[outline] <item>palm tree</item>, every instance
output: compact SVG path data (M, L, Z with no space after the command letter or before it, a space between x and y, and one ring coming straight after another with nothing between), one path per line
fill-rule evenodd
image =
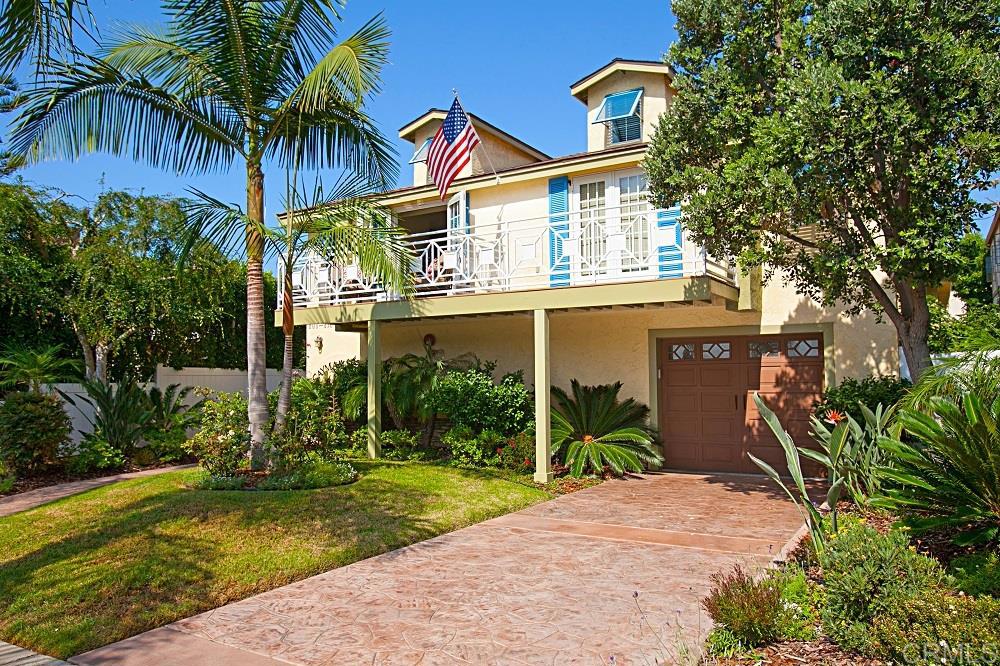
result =
M271 254L277 259L282 275L282 324L284 340L282 381L275 416L276 427L282 427L290 406L293 361L293 344L294 326L292 273L296 264L311 251L338 265L356 264L362 274L394 293L409 297L412 290L411 249L403 239L404 230L392 224L389 212L372 199L372 184L362 178L348 175L340 178L331 190L325 191L318 178L309 197L300 194L296 175L290 175L288 181L282 227L259 226L258 231L265 239ZM246 229L254 224L238 206L226 204L195 190L200 200L188 206L189 233L186 251L194 243L207 243L231 252L231 247Z
M379 15L335 47L339 2L335 0L273 0L269 2L238 2L234 0L163 0L170 22L163 33L135 27L103 49L98 57L82 56L72 65L54 64L38 84L29 89L11 141L13 149L33 160L77 157L86 152L101 151L127 156L183 175L225 169L238 160L245 166L247 194L246 215L252 221L243 234L247 261L247 340L251 468L264 468L267 422L263 285L264 159L311 169L341 167L379 183L392 183L397 171L390 145L364 111L365 100L379 90L379 73L387 57L388 29Z
M23 348L8 348L0 358L0 388L6 389L24 385L33 393L40 394L42 387L75 377L79 373L80 365L78 361L61 357L62 348L60 344L37 349Z
M52 58L70 56L74 51L75 34L80 31L88 34L94 23L87 0L5 0L0 11L0 41L4 46L0 53L0 74L12 74L17 67L30 58L40 74Z

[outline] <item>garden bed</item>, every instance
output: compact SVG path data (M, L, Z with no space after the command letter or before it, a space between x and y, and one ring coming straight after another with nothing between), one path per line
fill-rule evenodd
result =
M883 666L887 663L877 659L867 658L851 653L846 652L828 640L819 639L812 641L788 641L774 644L758 650L751 654L739 657L708 659L707 664L714 666L799 666L806 664L821 666Z
M166 468L183 464L187 461L171 461L142 466L133 464L129 464L120 469L114 470L92 470L83 474L70 474L66 471L60 470L25 478L17 478L11 488L5 492L0 492L0 497L10 496L34 490L72 482L89 480L129 473Z

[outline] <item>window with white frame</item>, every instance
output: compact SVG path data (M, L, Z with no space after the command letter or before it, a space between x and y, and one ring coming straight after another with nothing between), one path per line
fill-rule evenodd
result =
M606 144L611 145L640 140L642 127L642 104L643 88L614 93L607 95L602 102L595 117L594 123L603 123L606 127Z
M413 164L419 163L427 161L429 150L433 137L428 137L416 150L408 163Z

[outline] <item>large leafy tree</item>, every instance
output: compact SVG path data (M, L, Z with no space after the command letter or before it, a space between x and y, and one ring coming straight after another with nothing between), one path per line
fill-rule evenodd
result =
M246 215L254 222L246 228L247 282L247 346L252 468L264 467L267 415L263 275L264 238L258 228L264 223L264 164L267 159L308 169L342 167L380 182L393 182L396 168L390 146L363 109L365 100L379 89L379 72L386 59L388 30L380 16L370 21L352 36L336 44L340 2L333 0L272 0L268 2L238 2L234 0L164 0L162 5L170 20L163 33L136 28L104 47L99 57L83 57L71 65L53 64L40 83L30 89L12 139L13 148L31 159L74 158L87 151L104 151L124 155L182 174L225 169L240 161L245 169L247 189Z
M957 272L962 260L961 240L986 209L972 195L987 188L1000 163L1000 2L996 0L822 0L797 4L776 0L675 0L679 39L667 55L676 72L676 98L660 121L646 163L655 202L664 206L683 199L688 230L714 254L739 261L745 271L757 266L780 270L804 293L829 306L843 304L852 314L869 308L887 317L896 327L910 369L918 376L928 365L929 291Z

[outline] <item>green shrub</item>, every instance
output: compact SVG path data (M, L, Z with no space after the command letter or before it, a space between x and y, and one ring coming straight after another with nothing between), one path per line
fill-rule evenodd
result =
M715 623L729 632L739 645L745 648L755 648L779 639L784 612L781 596L781 586L778 580L771 576L755 577L738 564L727 572L714 574L711 579L713 588L703 602L703 606Z
M458 465L476 467L496 467L499 463L499 456L497 452L504 444L506 440L503 435L497 432L488 430L476 434L470 426L459 426L448 431L442 438L442 442L450 451L452 462Z
M820 598L820 587L808 579L803 569L796 566L788 569L778 570L773 574L780 584L783 613L779 620L778 631L780 638L784 640L807 641L816 639L820 623L819 609L821 605Z
M357 480L357 471L347 462L332 462L324 460L316 459L304 464L300 467L287 473L270 475L257 484L257 490L296 490L315 489L347 484Z
M381 433L382 448L380 458L387 460L429 460L440 456L436 450L422 447L419 442L419 435L410 430L388 430ZM361 428L351 433L347 440L350 444L347 454L356 458L367 458L368 454L367 443L367 429Z
M864 523L849 524L830 536L825 549L820 555L820 563L823 571L824 599L821 617L825 634L846 649L866 653L872 652L870 629L872 619L920 592L943 585L948 577L937 562L912 550L905 534L896 530L884 535Z
M984 403L976 394L967 393L960 405L945 398L933 398L929 400L930 413L909 409L900 411L899 420L909 437L904 441L897 438L883 438L878 443L893 457L893 468L882 473L893 483L873 504L904 515L904 522L917 532L943 527L960 530L955 542L962 544L991 542L1000 539L1000 399L991 404Z
M896 599L874 619L871 628L871 641L875 655L900 663L929 665L934 664L990 664L1000 662L1000 601L989 597L972 598L954 595L939 589L930 589L905 599Z
M60 450L67 441L71 430L69 418L57 396L26 392L8 393L0 408L0 456L17 474L28 475L58 465Z
M752 655L754 651L744 646L736 636L731 631L724 627L718 626L713 628L706 638L706 650L710 656L725 659Z
M948 570L954 579L956 588L972 596L988 595L1000 598L1000 555L995 551L982 551L975 553L961 556L954 559L949 565Z
M499 383L495 383L490 372L491 364L481 368L450 371L438 382L432 394L434 410L443 415L456 427L465 426L477 431L492 430L508 436L512 436L530 427L533 421L533 398L524 385L522 372L505 375Z
M191 487L201 490L212 490L216 491L235 490L242 490L246 488L247 481L246 477L242 476L214 475L206 472L203 475L191 483Z
M201 428L186 444L187 451L198 460L202 467L213 476L231 476L247 466L250 439L246 400L240 393L220 393L214 399L206 401L203 406Z
M894 406L905 396L912 385L908 380L903 380L893 376L867 377L861 380L851 378L845 379L836 386L827 389L820 400L816 401L813 406L814 414L819 418L826 418L829 413L833 411L851 415L859 423L864 423L864 416L859 405L864 405L870 410L874 412L879 404L887 408Z
M151 464L158 461L166 463L179 461L186 457L187 453L185 446L188 438L186 428L176 426L168 430L160 430L156 429L148 431L144 434L145 445L139 448L134 452L133 461L139 464Z
M134 449L142 438L154 416L153 408L146 392L133 378L125 378L118 385L107 384L94 380L83 381L81 385L87 394L78 398L92 407L93 415L89 417L92 433L112 446L126 457L131 457ZM75 404L74 400L64 395L70 403Z
M98 436L92 433L84 438L77 446L74 451L65 461L65 467L68 473L75 475L81 475L88 474L94 471L119 469L125 465L127 459L120 451Z
M342 426L337 414L333 382L321 376L317 378L301 378L294 381L291 388L291 401L284 425L280 430L272 426L271 446L274 465L280 468L293 469L303 464L307 458L315 454L326 460L333 461L337 459L342 443ZM268 395L272 416L275 412L278 400L278 390Z
M333 395L336 401L338 416L343 419L353 421L353 416L365 414L367 409L367 400L364 388L367 384L367 369L366 362L356 358L352 358L326 365L317 372L316 377L321 378L332 385ZM357 403L352 411L357 413L349 415L345 413L345 405L352 400L347 397L353 395L353 401Z
M12 489L16 481L16 477L13 472L2 459L0 461L0 494L6 493Z
M535 437L531 434L523 432L508 438L505 444L497 450L498 464L501 468L523 471L530 471L534 469L535 447Z
M599 474L607 467L615 474L622 475L627 471L640 472L649 467L659 466L663 459L655 447L655 433L648 423L649 408L631 398L622 401L617 398L623 384L619 382L609 385L583 386L574 378L571 382L572 397L558 387L551 388L554 401L552 412L551 441L553 455L560 456L572 475L578 477L588 471Z

